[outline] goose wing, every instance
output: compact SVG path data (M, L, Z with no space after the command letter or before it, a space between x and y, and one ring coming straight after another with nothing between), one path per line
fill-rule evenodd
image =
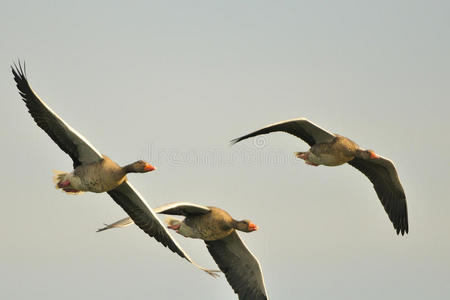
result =
M263 134L266 134L279 131L288 133L293 135L301 139L311 146L317 143L324 143L331 142L335 137L335 135L325 130L311 122L305 118L300 118L296 119L293 119L280 122L269 125L263 128L243 136L232 140L231 143L234 144L239 142L245 139Z
M70 156L73 161L74 168L82 164L86 164L98 161L102 159L102 155L79 133L71 127L61 118L43 101L39 97L33 90L29 84L26 77L26 69L19 63L11 67L18 90L30 113L38 126L45 131L56 144L66 153Z
M105 227L101 228L98 229L97 232L103 231L108 229L117 228L121 228L126 227L132 224L134 224L133 220L129 217L127 217L120 220L110 224L106 224L105 222Z
M186 216L198 214L205 214L211 211L208 207L187 202L175 202L173 203L172 203L155 208L156 213L172 215L181 215Z
M258 261L245 245L237 233L235 231L223 239L212 241L205 241L208 250L215 261L226 277L230 285L238 296L240 300L264 300L268 299L261 267Z
M158 207L153 209L154 213L166 214L171 215L181 215L186 216L196 214L205 214L211 210L207 207L187 202L175 202L169 204ZM119 228L126 227L134 223L133 218L127 217L110 224L105 224L104 223L105 227L98 229L97 232L98 232L113 228Z
M378 156L378 158L366 159L356 157L348 163L360 171L369 178L373 185L375 190L398 235L400 232L403 235L409 231L407 208L406 197L394 165L391 160Z
M136 189L127 181L126 181L113 190L107 192L119 206L121 206L130 217L135 224L151 237L154 237L156 240L175 253L184 258L200 269L206 272L212 276L218 276L215 271L204 268L196 264L178 244L175 239L173 239L163 223L159 220L150 206L146 202Z

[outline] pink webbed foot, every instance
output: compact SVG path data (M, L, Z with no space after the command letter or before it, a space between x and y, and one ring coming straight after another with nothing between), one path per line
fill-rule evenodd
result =
M309 152L297 152L295 153L296 157L297 157L304 160L307 160L309 156Z
M58 186L59 188L63 188L68 186L70 185L70 181L68 180L64 180L66 181L62 181L58 182Z
M168 225L167 228L175 230L178 232L179 227L180 229L181 224L178 224L174 225Z
M316 167L320 165L311 162L307 160L305 160L305 163L312 166L316 166Z

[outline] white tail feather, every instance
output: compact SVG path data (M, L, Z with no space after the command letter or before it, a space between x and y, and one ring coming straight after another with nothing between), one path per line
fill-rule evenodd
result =
M55 184L55 188L57 189L61 189L60 188L58 185L59 182L63 180L67 173L62 171L52 170L53 174L54 172L54 177L53 175L52 179Z
M75 195L83 193L82 191L69 191L64 189L66 188L61 188L58 184L62 181L63 181L67 180L70 175L70 173L64 172L62 171L52 170L54 174L54 175L52 178L52 179L55 184L55 188L57 189L61 189L64 193Z

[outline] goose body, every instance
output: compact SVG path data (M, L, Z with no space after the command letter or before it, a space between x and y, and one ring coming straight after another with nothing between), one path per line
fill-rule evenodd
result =
M202 239L206 241L211 241L221 239L232 233L235 229L236 224L232 217L225 211L218 208L208 206L209 212L205 214L189 214L184 221L179 224L179 226L175 225L177 232L185 237Z
M105 192L113 189L117 187L121 184L127 179L125 170L116 163L109 158L103 154L103 159L99 162L86 165L80 165L74 170L72 174L80 179L81 183L80 189L98 193Z
M76 167L73 172L68 173L62 172L57 172L54 178L57 187L68 193L74 193L86 191L100 193L109 191L117 187L127 180L126 174L133 171L140 172L150 171L155 169L154 167L142 161L138 161L130 165L123 167L120 166L105 155L101 155L103 157L100 161L87 164L82 164Z
M261 267L257 259L245 245L237 233L237 230L247 232L251 232L257 230L257 226L248 220L236 221L225 211L216 207L206 206L185 202L176 202L155 208L155 212L162 214L185 216L184 220L180 220L169 217L166 221L169 228L186 237L204 240L208 250L215 261L226 277L228 282L238 296L240 300L266 300L268 299ZM133 222L130 218L125 218L97 230L102 231L111 228L118 228L127 226Z
M308 152L297 152L299 159L302 153L307 153L306 162L314 165L337 166L341 165L348 162L354 158L355 154L355 150L360 147L355 143L349 139L338 135L336 135L331 142L327 143L318 143L313 145Z
M308 120L304 118L297 118L272 124L241 137L232 140L231 143L234 144L251 137L278 131L289 133L305 141L311 148L305 152L296 152L295 155L299 158L303 159L307 164L315 166L323 165L328 166L338 166L347 163L354 167L364 174L372 183L377 194L397 233L406 234L409 230L406 197L394 165L391 160L378 155L374 151L361 148L354 142L348 138L340 135L331 133Z
M66 153L72 158L74 170L70 172L58 172L54 177L56 187L68 193L76 194L84 191L100 193L107 192L116 203L124 209L134 222L146 233L168 248L200 269L213 276L217 276L216 271L203 268L197 265L178 244L172 237L165 226L156 216L152 209L136 189L127 181L126 173L144 173L152 171L154 167L144 161L140 161L121 167L116 163L93 147L89 141L69 125L50 108L33 90L27 81L25 69L20 63L11 67L18 90L36 124L47 133L54 142Z

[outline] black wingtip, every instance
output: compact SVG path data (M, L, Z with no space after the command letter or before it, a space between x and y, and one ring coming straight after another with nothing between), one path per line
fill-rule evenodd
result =
M236 138L229 141L231 147L232 146L237 143L241 141L242 140L244 139L242 137L238 137L240 138Z
M404 235L409 233L409 229L408 222L407 220L400 220L398 224L395 227L397 235L399 235L401 234L403 237Z
M27 95L31 94L33 93L27 79L25 62L18 59L17 62L13 62L11 66L12 71L14 78L15 83L16 81L16 86L18 89L23 101L27 102Z
M237 138L235 139L233 139L229 141L230 146L232 146L238 142L239 142L239 139Z
M21 61L23 62L21 63L20 59L17 59L17 63L15 62L13 62L11 66L12 72L16 80L17 79L22 79L26 80L26 66L25 61ZM23 68L22 66L23 64Z

